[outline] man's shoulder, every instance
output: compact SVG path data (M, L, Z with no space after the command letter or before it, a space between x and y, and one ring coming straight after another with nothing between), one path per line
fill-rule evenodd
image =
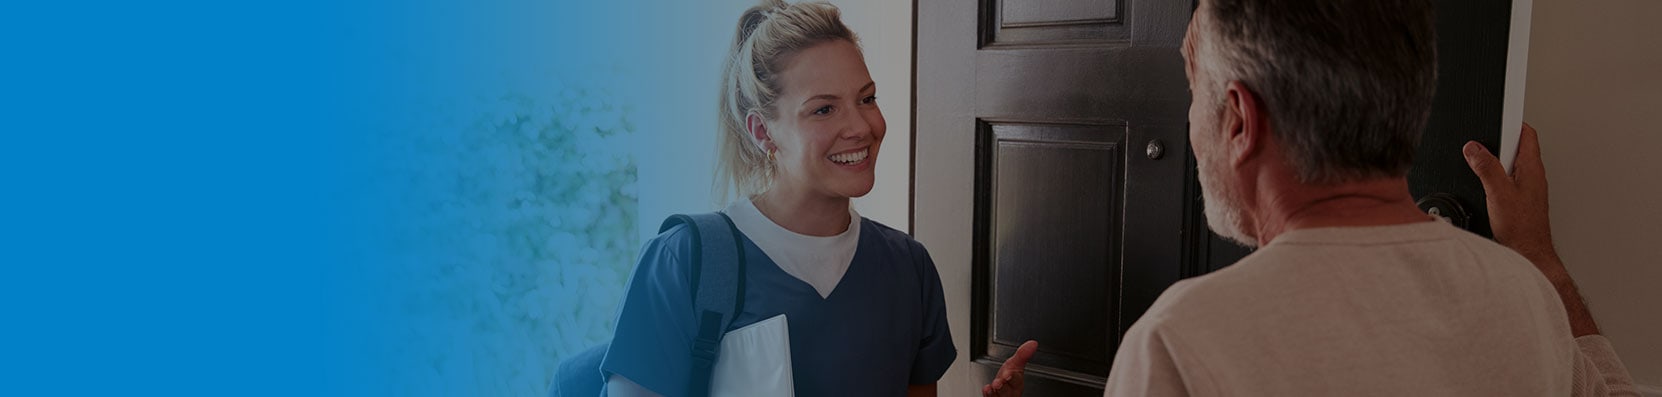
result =
M1162 294L1161 298L1170 300L1169 305L1186 306L1202 304L1208 305L1224 302L1236 302L1245 295L1252 295L1283 286L1291 281L1287 273L1291 271L1286 265L1291 261L1288 256L1300 254L1298 248L1268 246L1259 249L1228 266L1212 272L1179 281Z
M1434 230L1435 236L1402 244L1269 244L1225 268L1178 282L1164 292L1145 316L1166 323L1196 324L1247 320L1257 313L1274 317L1312 305L1321 306L1321 302L1309 301L1337 294L1355 297L1354 287L1393 282L1392 276L1413 279L1453 277L1450 282L1481 276L1482 280L1465 280L1515 286L1518 292L1552 290L1528 261L1512 250L1490 240L1449 226L1447 230Z
M1218 319L1212 314L1219 311L1230 311L1255 304L1254 296L1269 290L1281 288L1277 279L1260 277L1263 270L1251 267L1252 255L1232 265L1217 271L1179 281L1166 289L1156 300L1139 322L1166 324L1185 324L1197 322L1208 322Z

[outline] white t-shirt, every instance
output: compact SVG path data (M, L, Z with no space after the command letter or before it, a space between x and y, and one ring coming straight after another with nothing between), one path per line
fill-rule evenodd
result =
M854 256L860 236L860 215L850 206L850 223L846 231L838 235L823 237L805 235L793 232L777 224L760 212L751 200L743 199L733 203L723 210L732 220L739 231L751 240L774 262L788 274L812 286L822 298L828 297L846 273Z
M1177 283L1166 291L1126 334L1113 363L1106 396L1373 396L1515 396L1632 395L1632 380L1603 336L1572 337L1565 311L1555 289L1527 260L1507 248L1439 221L1387 226L1291 230L1230 267Z

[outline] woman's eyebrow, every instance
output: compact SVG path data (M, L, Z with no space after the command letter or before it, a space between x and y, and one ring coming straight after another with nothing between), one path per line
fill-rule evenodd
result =
M840 98L840 96L833 94L819 94L808 98L802 103L806 104L808 102L819 99L835 100ZM868 82L860 88L857 92L862 92L874 88L876 82Z
M802 103L805 104L814 100L821 99L833 100L840 99L840 97L836 95L832 94L819 94L821 95L816 95L808 98Z

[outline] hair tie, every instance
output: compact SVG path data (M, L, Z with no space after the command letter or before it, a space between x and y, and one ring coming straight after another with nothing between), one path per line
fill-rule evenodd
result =
M781 5L775 6L762 11L762 14L765 20L770 19L777 13L784 11L788 7L785 5Z

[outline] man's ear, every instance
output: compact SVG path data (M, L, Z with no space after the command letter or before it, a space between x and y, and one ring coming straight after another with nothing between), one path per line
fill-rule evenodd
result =
M1238 165L1245 162L1258 155L1269 138L1266 110L1257 96L1249 87L1239 81L1230 81L1226 89L1227 110L1225 117L1226 134L1225 141L1230 153L1231 163Z
M746 119L746 126L748 131L754 140L761 148L765 152L770 152L776 149L767 127L765 118L758 112L752 111L747 114Z

